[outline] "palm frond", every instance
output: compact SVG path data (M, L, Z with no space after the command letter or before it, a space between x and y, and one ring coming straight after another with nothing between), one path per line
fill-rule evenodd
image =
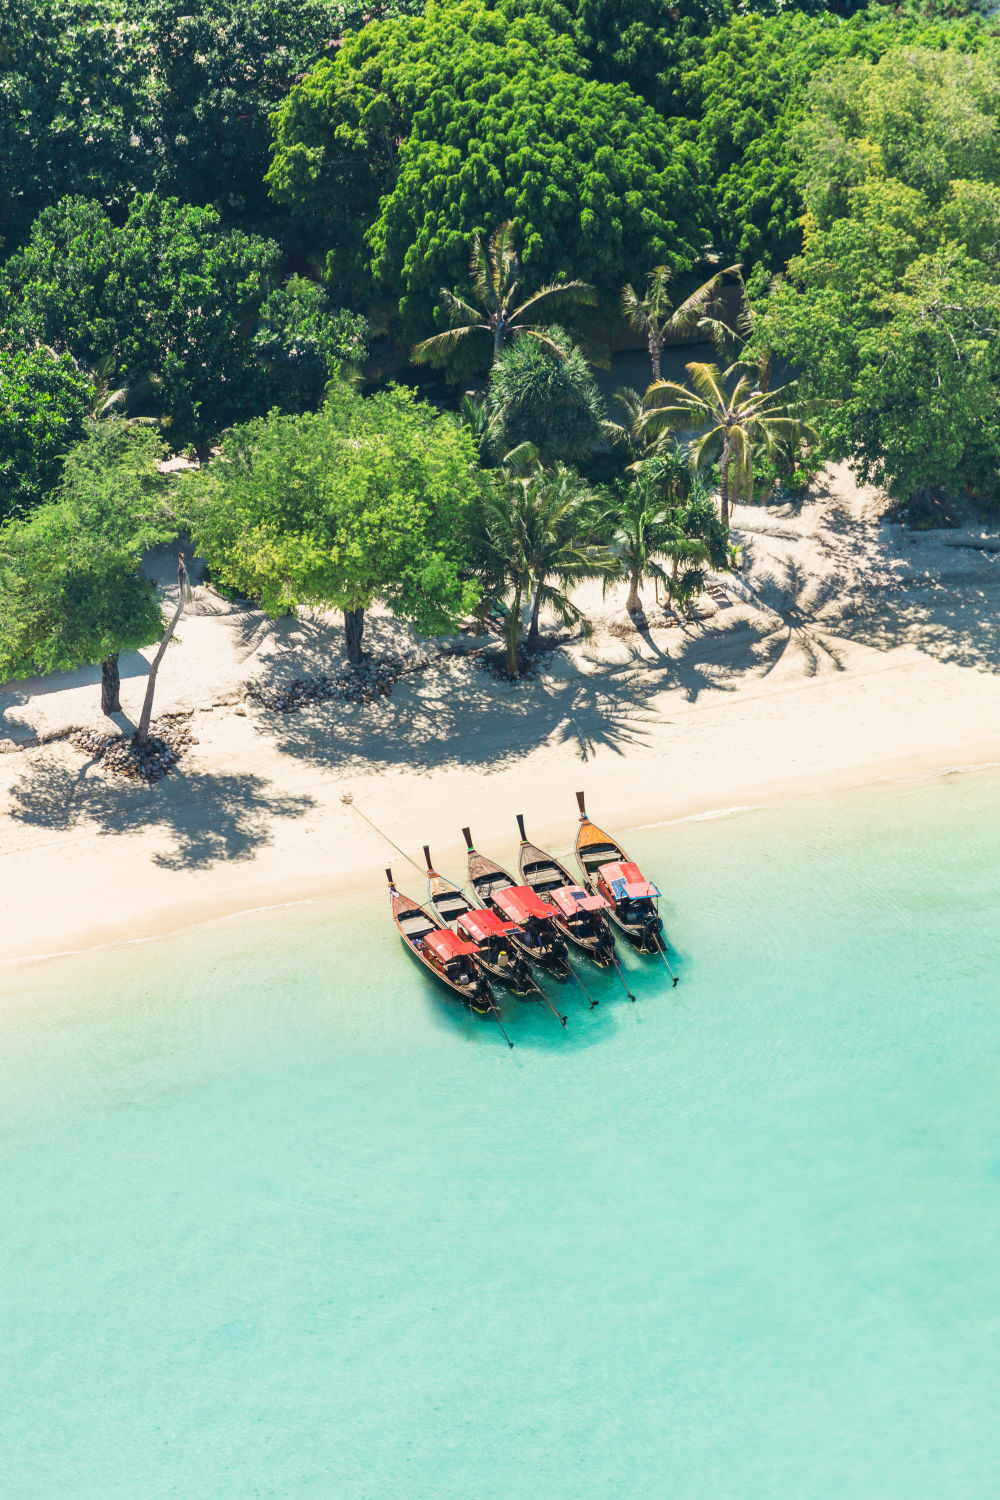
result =
M590 306L596 305L596 291L592 285L580 280L576 280L563 283L550 284L535 293L508 315L512 322L519 322L539 316L550 306L564 302L569 303L578 303Z
M432 363L445 358L470 334L490 330L484 325L463 325L446 330L431 337L414 346L411 352L411 357L415 363Z
M488 325L483 322L483 313L481 308L477 308L454 293L443 287L440 290L440 296L446 312L451 323L456 326L468 325L473 326L481 326L488 330Z
M715 363L693 362L686 365L691 385L702 401L714 409L723 410L730 404L727 400L721 371Z

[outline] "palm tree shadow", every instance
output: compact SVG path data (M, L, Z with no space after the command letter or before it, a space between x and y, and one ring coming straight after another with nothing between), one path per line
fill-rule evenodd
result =
M143 831L161 833L167 845L151 855L153 862L165 870L186 871L208 868L218 863L248 861L273 841L273 825L278 819L303 818L315 805L313 797L276 794L262 778L248 774L233 775L181 770L173 772L166 782L150 787L122 783L89 773L90 761L78 770L60 758L44 757L36 760L11 789L10 818L27 826L62 831L85 829L101 837Z

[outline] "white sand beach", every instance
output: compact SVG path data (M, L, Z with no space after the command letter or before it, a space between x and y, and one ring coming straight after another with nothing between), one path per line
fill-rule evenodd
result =
M197 743L165 780L149 788L116 782L69 742L27 743L73 726L102 725L96 669L0 688L0 961L7 964L181 927L227 913L373 884L391 862L404 888L421 891L418 874L358 813L363 812L414 860L427 840L441 868L462 872L461 826L469 823L480 846L504 859L517 844L513 813L524 812L531 836L562 850L572 843L577 788L584 788L594 820L619 829L891 776L1000 761L1000 534L996 527L915 533L881 519L881 499L835 468L802 506L742 508L733 519L749 581L720 579L733 602L690 624L668 623L647 589L648 630L633 630L623 610L624 590L590 589L585 602L595 630L546 655L538 680L515 686L499 683L469 656L436 655L429 668L401 677L390 698L368 705L322 703L288 714L262 708L241 693L247 681L278 685L343 667L341 622L309 615L274 622L201 588L161 667L157 713L189 711ZM417 650L417 642L377 611L369 623L369 650ZM136 653L122 660L122 702L134 720L143 696L145 664Z

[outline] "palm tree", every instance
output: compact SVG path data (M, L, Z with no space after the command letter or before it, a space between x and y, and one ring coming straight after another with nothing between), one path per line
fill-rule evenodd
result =
M482 570L485 600L509 600L504 631L508 675L515 678L526 607L529 650L537 647L541 606L550 606L564 624L575 624L584 617L567 591L583 579L601 576L613 566L606 549L590 544L599 522L599 498L573 470L561 464L547 470L535 463L527 473L503 468L484 503Z
M725 571L733 565L728 538L702 485L696 485L683 494L668 464L650 464L640 470L616 502L607 508L604 519L611 529L608 545L618 564L618 576L629 579L626 609L631 615L642 614L641 587L647 577L664 578L668 598L684 606L705 587L706 570ZM670 562L669 574L660 564Z
M644 426L641 420L644 412L643 395L631 388L622 386L612 398L622 411L624 420L620 422L609 421L605 423L605 430L610 441L623 449L629 460L627 471L632 474L640 474L649 463L671 462L675 458L677 449L676 439L666 430L655 432Z
M740 273L738 264L721 270L693 292L675 309L670 299L668 288L674 274L669 266L661 265L648 273L646 293L641 297L629 283L623 289L621 303L623 313L633 328L646 336L654 382L661 380L661 354L667 338L683 336L697 327L704 327L706 332L727 326L721 320L709 316L712 305L718 297L725 275Z
M609 529L608 546L617 563L615 577L628 579L629 587L625 610L631 615L642 614L641 587L648 576L664 576L657 560L664 559L671 513L670 500L656 474L648 470L638 474L605 511L604 520Z
M691 430L699 434L690 450L692 464L696 469L718 460L720 472L720 517L727 526L732 506L743 495L752 500L753 489L754 449L760 448L769 453L786 451L800 440L816 441L816 433L806 420L801 406L796 402L794 381L774 391L764 391L746 374L738 375L731 389L726 389L734 371L721 372L715 363L691 363L686 366L691 388L672 381L656 381L646 392L640 426L652 432Z
M736 563L736 550L729 542L727 525L722 522L704 485L698 485L672 512L663 549L671 564L670 571L665 580L668 599L686 612L691 601L705 589L708 572L732 571Z
M558 358L564 354L538 316L551 323L551 311L566 303L595 304L595 288L580 280L550 284L517 305L521 275L512 222L507 220L496 229L485 246L479 233L473 237L470 271L474 303L442 287L441 293L452 327L417 344L411 354L416 362L440 362L474 334L487 333L493 341L493 361L513 335L528 335L550 348Z

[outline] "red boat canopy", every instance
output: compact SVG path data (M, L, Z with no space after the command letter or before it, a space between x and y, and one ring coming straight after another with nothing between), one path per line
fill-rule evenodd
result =
M422 940L423 946L441 962L446 963L456 958L475 954L477 950L474 944L464 941L449 929L435 929L427 934Z
M457 925L461 933L476 944L497 936L504 936L512 930L513 923L502 921L492 910L469 910L459 917Z
M542 900L530 887L525 885L505 888L495 893L493 897L494 902L513 923L522 923L533 917L538 918L549 918L556 915L556 909Z
M608 863L600 867L598 873L608 886L617 901L625 899L657 899L660 894L656 887L647 882L636 864L630 861Z
M593 912L607 909L611 904L599 895L591 895L580 886L571 885L552 890L546 893L564 916L571 917L581 912Z

